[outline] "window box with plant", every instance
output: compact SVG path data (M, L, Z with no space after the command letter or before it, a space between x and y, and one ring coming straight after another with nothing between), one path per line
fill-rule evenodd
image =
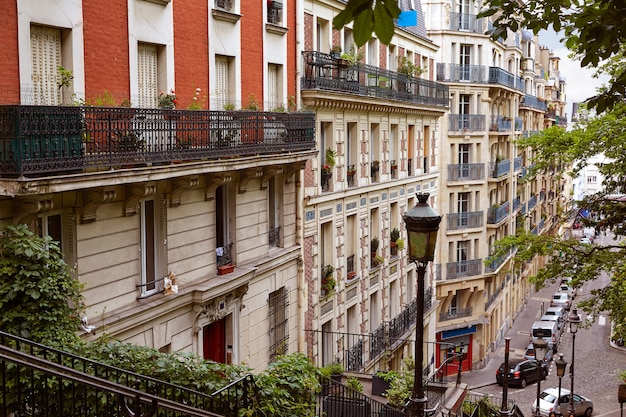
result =
M333 172L333 168L335 165L336 151L330 148L326 148L324 162L321 168L321 173L322 187L323 191L328 191L329 187L330 180L332 177Z
M336 281L334 278L334 274L335 268L331 265L327 265L323 270L323 275L321 283L321 287L324 292L324 295L327 295L333 292L336 286Z
M333 59L339 59L341 56L342 49L340 45L333 45L331 49L330 50L330 54Z
M396 256L398 255L398 251L400 251L404 249L404 240L400 238L400 234L399 229L395 228L391 231L390 238L390 242L391 254L392 256Z
M371 162L371 177L375 177L378 172L380 168L380 162L377 160L375 160Z

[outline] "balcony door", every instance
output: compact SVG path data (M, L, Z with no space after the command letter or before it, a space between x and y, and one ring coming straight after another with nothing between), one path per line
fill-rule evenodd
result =
M469 148L470 144L458 144L458 179L464 179L469 178L469 165L470 161Z
M460 68L460 81L470 81L470 76L471 54L471 45L467 44L461 44L460 47L460 54L459 58Z
M458 227L464 227L468 225L469 198L470 193L468 192L458 193L457 205L458 221Z

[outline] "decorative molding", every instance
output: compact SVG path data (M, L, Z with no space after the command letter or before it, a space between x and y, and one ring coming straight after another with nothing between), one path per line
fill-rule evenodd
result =
M54 203L50 196L38 196L36 197L31 197L24 199L18 199L15 203L14 220L13 218L14 224L26 224L32 229L35 221L40 213L49 212L54 208Z
M138 213L139 206L139 201L144 198L156 195L157 189L156 185L152 184L139 184L137 185L127 186L127 197L124 206L124 216L132 216Z
M253 169L248 169L241 172L238 187L238 193L242 194L247 191L247 186L250 181L254 179L261 179L263 176L263 168L251 168Z
M223 295L214 298L201 305L195 305L193 308L194 313L196 313L194 323L197 323L201 316L206 316L209 322L214 322L223 318L233 310L233 306L237 300L241 301L243 297L248 291L248 285L246 284ZM198 333L201 329L200 326L194 326L194 333ZM239 309L241 310L244 306L243 302L239 302Z
M285 175L285 184L293 183L294 179L294 175L305 168L306 166L306 162L302 162L300 163L290 164L284 173Z
M109 202L115 199L117 195L114 190L105 190L101 188L99 189L91 189L83 192L83 203L82 212L80 220L82 224L92 223L96 221L96 210L103 204Z
M211 201L215 199L215 190L220 186L227 183L231 182L232 178L230 174L221 174L223 175L213 176L209 177L207 188L205 194L205 201Z
M268 167L270 168L265 168L265 172L261 179L260 189L267 189L267 182L272 178L278 175L280 175L284 173L284 171L283 167Z
M194 188L199 185L199 180L197 176L192 177L180 178L173 181L171 194L170 207L177 207L181 205L181 199L184 192Z
M216 9L212 9L212 15L214 19L232 23L236 23L240 20L241 16L240 14L232 13L224 10Z

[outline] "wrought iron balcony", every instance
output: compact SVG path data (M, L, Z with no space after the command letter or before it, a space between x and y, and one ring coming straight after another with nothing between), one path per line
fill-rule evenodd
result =
M303 59L303 76L301 80L301 90L321 90L361 96L382 98L420 105L429 105L447 108L449 104L449 93L448 86L437 82L408 76L404 74L361 63L353 64L344 59L333 57L329 54L316 51L304 51L302 55Z
M525 83L523 79L508 72L498 67L492 67L477 65L466 65L447 63L437 63L437 80L444 82L464 82L486 84L494 84L514 89L523 92L525 88Z
M531 196L528 201L528 209L529 211L533 209L537 204L537 202L538 198L536 194L532 196Z
M464 309L458 309L450 311L444 311L440 313L439 321L444 321L451 320L457 318L468 317L472 315L473 314L473 310L472 306Z
M315 117L313 113L288 113L241 111L207 111L98 107L12 106L0 106L0 176L63 175L88 169L102 170L129 165L165 165L175 161L213 159L224 157L245 156L310 151L315 149Z
M510 132L512 127L511 119L505 116L495 115L491 117L489 130L493 132Z
M450 262L446 264L446 279L454 279L467 276L473 276L482 274L483 266L482 259L476 259L472 260L467 260L455 262Z
M473 212L463 212L447 214L447 230L458 230L477 227L482 227L483 225L484 214L483 211L477 211Z
M538 110L543 111L547 111L548 107L546 102L537 98L537 97L527 94L521 99L519 106L521 108L529 108Z
M488 273L497 271L511 255L513 251L509 251L509 253L500 256L496 258L493 258L489 257L487 262L485 266L485 273Z
M490 168L491 178L498 178L504 176L508 174L510 170L511 161L507 159L498 162L494 162L490 163Z
M510 203L507 201L499 205L496 205L488 209L487 222L489 224L496 224L505 219L509 215L510 209Z
M449 122L449 130L464 131L486 131L486 116L478 114L451 114L448 116Z
M474 164L448 164L448 181L460 181L477 180L481 180L485 179L485 163L478 163Z
M522 167L523 162L523 158L520 156L514 158L513 167L514 172L515 172L519 171Z

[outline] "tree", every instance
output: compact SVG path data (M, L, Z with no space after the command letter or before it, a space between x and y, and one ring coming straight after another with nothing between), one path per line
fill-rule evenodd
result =
M82 287L72 274L70 269L63 259L57 243L48 236L43 238L31 232L25 224L15 226L11 225L0 228L0 274L2 278L0 288L0 330L52 346L66 346L76 343L79 339L76 332L79 328L83 305L83 299L80 292Z
M570 132L555 126L531 137L519 140L517 144L520 148L528 147L534 152L532 176L559 166L572 166L571 172L562 172L556 175L578 175L592 157L603 154L607 159L597 167L604 178L603 191L577 202L572 212L558 212L562 221L570 221L582 208L594 214L588 218L584 217L580 219L584 227L594 227L597 234L609 230L616 234L616 242L607 245L585 244L574 238L564 239L560 236L548 234L535 235L521 230L496 242L492 259L507 255L511 249L515 251L514 262L516 267L538 255L547 257L548 263L530 280L539 288L562 277L571 277L573 287L580 287L586 282L597 279L602 272L608 274L612 281L603 288L592 291L591 296L579 302L578 306L594 317L607 311L611 320L616 324L614 338L626 337L626 305L623 301L626 296L626 246L622 240L626 233L626 203L615 196L624 194L626 186L626 103L615 104L612 111L580 124Z
M478 17L493 17L493 39L506 38L509 30L516 31L526 28L536 33L543 29L553 28L557 32L563 31L567 48L571 51L573 57L580 60L583 67L599 68L599 73L606 73L610 78L608 85L587 101L600 112L609 109L626 98L626 62L624 54L624 45L626 45L626 33L623 29L622 19L626 14L626 3L622 0L591 0L587 2L580 2L573 0L485 0L484 7ZM354 21L353 27L356 45L363 46L374 32L382 43L387 44L391 41L394 31L394 19L399 16L400 10L397 5L397 0L348 0L346 7L333 20L334 29L340 29L347 24ZM614 64L610 73L602 67L603 63L612 60Z

